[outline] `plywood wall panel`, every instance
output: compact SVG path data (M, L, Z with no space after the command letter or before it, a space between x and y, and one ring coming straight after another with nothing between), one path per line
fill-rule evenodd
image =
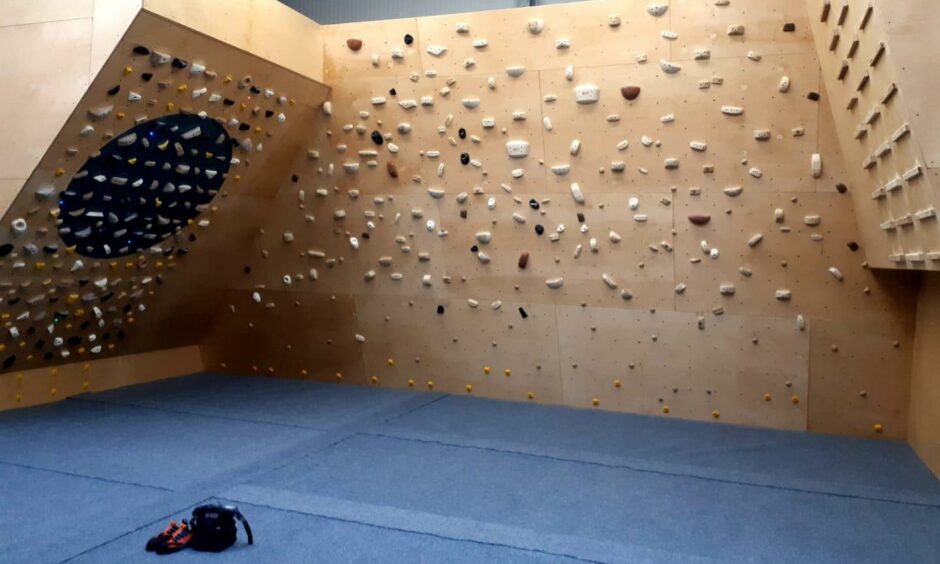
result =
M909 324L914 306L913 295L917 282L915 277L883 275L864 268L862 257L847 246L857 238L851 199L838 193L774 194L746 192L735 198L709 192L698 197L680 194L676 203L676 280L687 285L685 292L677 298L677 308L686 311L709 311L714 307L721 307L728 313L757 313L790 318L795 325L797 316L835 320L864 320L897 328ZM712 220L705 226L694 225L687 219L690 214L708 213ZM715 260L702 250L701 241L720 252ZM726 296L719 293L721 284L734 284L734 295ZM790 290L792 297L786 301L775 298L776 290ZM818 226L805 225L805 217L819 215L821 220ZM764 238L752 248L747 242L758 233ZM777 224L774 212L778 208L784 211L784 220ZM844 280L839 281L828 269L838 268ZM751 276L742 275L740 268L750 269Z
M910 443L929 467L940 477L940 412L937 408L940 403L940 348L936 345L940 337L940 278L933 276L925 276L919 297L914 349L912 363L910 414L908 425Z
M527 401L529 392L535 402L562 403L557 347L545 344L559 342L554 306L507 301L497 311L485 304L471 309L464 300L455 299L438 302L426 299L404 301L361 295L356 297L361 319L361 330L367 341L363 344L364 356L369 377L376 376L381 384L406 388L413 379L415 387L428 389L428 381L433 382L433 390ZM524 307L529 315L524 321L518 312L518 307ZM443 314L437 314L438 305L444 307Z
M709 317L700 329L697 315L677 312L618 311L607 308L587 308L563 306L558 308L562 374L566 403L589 408L597 398L600 408L692 419L709 420L793 429L805 429L808 374L809 337L781 319L731 316Z
M0 178L23 178L28 177L63 124L65 118L81 97L89 84L89 70L92 33L92 20L87 18L0 28L0 67L18 79L5 87L0 106L0 122L9 125L7 146L0 156ZM24 57L23 52L30 52L30 57Z
M594 2L417 18L425 69L434 69L444 76L483 73L505 78L505 67L521 65L531 70L562 69L569 63L577 67L629 62L644 54L652 62L670 58L668 42L658 36L658 22L646 12L645 4L637 2L612 2ZM541 19L544 27L540 33L527 33L526 24L529 19ZM447 47L447 51L438 58L425 52L430 45ZM607 23L610 14L618 14L622 23L614 28ZM556 39L569 39L570 48L556 49ZM457 33L457 23L469 24L469 33ZM474 48L474 39L484 39L489 43L483 48ZM477 62L470 67L465 64L469 58ZM577 26L569 25L575 19L582 23Z
M800 4L781 0L750 0L746 2L731 2L725 6L720 6L709 0L672 0L667 15L671 30L678 34L678 38L672 42L672 57L677 60L688 60L692 58L696 49L710 49L714 58L733 57L744 57L751 51L764 55L788 53L812 53L812 34L805 9ZM732 25L744 25L744 35L729 36L727 28ZM795 23L795 30L791 32L782 31L785 23Z
M365 75L384 78L399 77L407 77L413 72L423 74L422 57L418 35L417 21L413 18L377 21L364 25L357 23L321 26L324 59L324 81L328 84L338 80L345 80ZM347 41L352 39L362 40L362 47L356 52L348 46ZM401 51L403 58L397 59L392 57L392 49ZM410 45L405 43L405 35L410 35L414 40ZM372 64L372 55L378 55L379 65Z
M903 438L907 435L911 356L913 337L913 327L907 327L903 333L871 324L842 320L815 320L812 328L810 400L808 422L810 431Z
M45 0L41 2L36 2L29 0L5 0L2 4L2 15L0 15L0 27L7 26L15 26L69 20L74 20L93 17L93 13L95 0Z
M860 22L870 3L853 0L846 4L849 15L841 24L835 15L820 22L822 0L807 0L808 11L815 16L811 19L823 78L832 97L832 107L841 149L849 165L862 235L866 243L869 263L878 268L933 270L940 268L938 249L938 226L935 217L929 215L937 207L936 190L928 174L902 181L901 176L918 166L927 167L922 140L930 141L932 133L917 116L925 110L912 107L907 99L908 84L912 85L913 101L924 101L918 85L929 84L929 79L901 81L902 74L910 77L912 73L904 68L917 68L918 56L911 56L912 37L922 34L914 50L922 50L932 32L927 25L899 25L895 35L881 8L874 8L863 30ZM922 8L912 5L904 8L887 6L889 14ZM873 197L874 191L891 186L884 197ZM913 215L923 211L930 216L915 220ZM904 46L896 54L891 46L895 43ZM909 127L909 134L898 133L903 126ZM890 184L896 177L900 182L896 188Z

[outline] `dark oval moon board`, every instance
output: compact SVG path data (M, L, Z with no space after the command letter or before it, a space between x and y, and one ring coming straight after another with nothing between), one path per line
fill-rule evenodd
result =
M212 119L194 115L178 114L165 116L142 123L117 136L102 147L100 153L88 159L59 197L60 214L59 235L66 245L75 246L77 254L97 258L121 257L148 249L173 235L204 211L222 185L230 167L233 142L222 125Z

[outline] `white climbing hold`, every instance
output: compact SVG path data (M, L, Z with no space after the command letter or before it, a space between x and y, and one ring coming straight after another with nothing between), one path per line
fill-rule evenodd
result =
M636 197L631 197L630 199L629 197L628 205L631 210L635 210L638 209L639 205L639 199Z
M328 100L323 102L321 109L323 114L329 116L333 115L332 114L332 106L331 101Z
M491 242L492 238L492 233L488 231L480 231L475 234L476 240L482 244L487 244Z
M736 197L740 195L743 191L743 186L729 186L722 190L724 194L730 197Z
M743 114L744 110L742 107L734 106L722 106L721 111L723 114L735 116Z
M834 267L830 267L828 270L833 277L840 282L844 280L844 277L842 273L838 268Z
M660 66L663 71L668 74L673 74L677 73L681 70L681 66L673 62L662 59L660 62Z
M569 150L570 155L576 155L579 153L581 145L581 141L575 138L571 143Z
M529 146L529 142L522 140L513 140L506 143L507 155L512 158L522 158L528 156Z
M611 274L603 273L602 278L603 281L609 288L614 289L618 287L618 284Z
M526 30L533 34L538 34L542 32L544 28L544 20L540 18L533 18L526 21Z
M782 301L786 301L790 300L792 296L792 292L788 289L779 289L775 291L775 299Z
M463 98L461 102L465 108L469 109L473 109L477 108L480 104L480 98Z
M669 5L667 4L651 4L647 6L647 11L651 16L658 17L663 15L667 12Z
M24 234L27 230L28 226L26 220L22 218L15 218L11 223L11 231L14 236L18 236Z
M558 289L562 287L564 282L563 278L560 277L558 278L547 279L546 282L547 287L554 289Z
M762 241L763 237L764 236L760 233L754 235L748 240L748 244L750 247L754 247Z
M583 193L580 187L577 183L572 183L570 186L570 191L573 198L576 203L580 204L584 204L585 198Z
M778 91L782 93L788 92L791 82L790 77L786 75L782 76L778 85Z
M599 87L594 84L583 84L575 87L574 91L577 104L592 104L597 102L599 98Z
M806 215L804 218L804 224L808 226L815 226L821 224L821 216L817 215Z
M813 178L817 178L821 177L823 168L822 159L821 155L818 153L814 153L811 157L811 170Z
M446 46L434 45L428 45L427 49L426 49L428 53L432 55L437 57L441 56L446 52L447 48Z
M524 74L526 69L525 66L519 65L510 66L505 69L507 75L514 78L518 78Z

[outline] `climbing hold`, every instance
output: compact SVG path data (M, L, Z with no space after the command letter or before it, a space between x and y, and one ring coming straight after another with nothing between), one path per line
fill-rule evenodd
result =
M823 167L822 162L822 156L818 153L814 153L811 157L811 170L813 178L819 178L822 174Z
M523 251L520 255L518 262L518 267L521 269L526 269L529 259L529 254L527 251Z
M642 89L638 86L625 86L620 88L621 93L624 98L631 101L636 99L639 95Z
M570 191L573 198L576 203L580 204L584 204L585 198L582 191L580 187L577 183L572 183L570 186Z
M564 279L560 277L557 278L547 279L546 284L549 288L554 289L558 289L562 287L564 282Z
M647 6L647 12L652 16L657 17L661 16L667 12L669 5L667 4L651 4Z
M532 34L538 34L542 32L544 28L544 20L540 18L533 18L526 21L526 29Z
M575 87L574 91L576 103L581 104L591 104L596 103L599 99L599 86L592 84L583 84Z

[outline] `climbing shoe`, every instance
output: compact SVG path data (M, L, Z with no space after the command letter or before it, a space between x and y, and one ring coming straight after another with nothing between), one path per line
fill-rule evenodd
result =
M149 539L146 545L146 550L149 552L153 552L157 550L157 547L165 543L166 541L174 536L180 526L175 520L172 520L164 530Z
M169 554L177 552L187 547L192 537L192 531L186 520L183 520L181 525L177 529L172 536L163 543L157 546L155 552L158 554Z

